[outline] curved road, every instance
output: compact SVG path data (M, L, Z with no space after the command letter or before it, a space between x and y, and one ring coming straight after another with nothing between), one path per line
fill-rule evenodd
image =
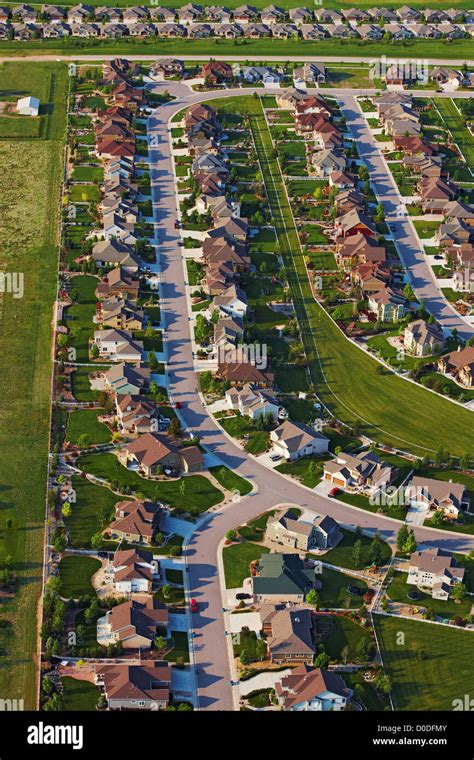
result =
M158 255L162 277L162 313L165 326L169 361L168 366L169 388L172 400L181 402L180 415L185 426L199 437L206 449L216 455L226 466L251 482L254 492L240 501L213 511L194 533L185 551L189 572L188 582L191 596L198 600L200 612L193 616L194 643L199 709L232 710L234 706L230 677L230 670L222 609L222 595L217 567L219 546L227 531L251 519L281 502L293 502L317 513L327 513L343 524L358 524L371 531L379 530L385 540L392 541L401 523L392 519L354 508L337 501L317 496L307 489L260 464L229 439L201 404L194 367L185 285L186 279L184 257L179 234L173 226L178 215L168 122L174 113L193 103L219 97L247 95L252 91L240 89L201 94L192 92L185 85L166 82L162 88L171 91L176 100L158 107L149 119L151 174L154 217L157 228ZM468 551L474 548L474 537L426 528L415 528L417 539L455 551Z

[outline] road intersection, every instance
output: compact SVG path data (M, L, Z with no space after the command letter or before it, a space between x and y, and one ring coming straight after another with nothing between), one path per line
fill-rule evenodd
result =
M178 209L171 143L168 122L174 114L193 103L218 98L253 94L250 89L241 89L201 93L193 92L184 84L168 82L151 86L156 92L166 89L176 98L154 110L148 122L150 169L154 219L157 232L158 261L161 273L161 303L168 354L168 386L171 399L181 405L179 412L183 424L190 433L199 437L201 444L227 467L252 482L253 490L249 496L216 509L201 520L185 548L185 557L188 568L188 594L199 602L199 612L193 616L192 630L199 708L207 710L232 710L235 706L223 612L223 591L218 570L218 556L226 533L280 503L289 502L304 506L308 511L332 515L341 525L359 525L367 532L379 531L385 540L392 542L401 523L391 518L362 510L314 493L298 483L264 466L229 438L203 405L199 394L192 350L191 328L186 295L186 275L184 253L175 223L178 218ZM418 542L443 547L449 550L467 552L474 548L474 537L430 528L416 527L415 531ZM334 90L352 112L354 106L349 98L368 91L347 92ZM361 129L356 114L354 128Z

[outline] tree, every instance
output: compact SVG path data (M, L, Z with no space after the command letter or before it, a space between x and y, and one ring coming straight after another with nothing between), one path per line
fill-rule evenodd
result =
M257 656L260 661L264 660L266 656L267 650L266 644L264 639L261 638L257 640L256 648L256 652Z
M409 532L408 527L404 523L400 528L397 534L397 538L396 545L398 551L404 551L404 546L407 540Z
M160 652L167 648L167 643L166 639L162 636L156 636L154 640L154 645L157 651Z
M386 675L381 672L374 680L374 684L377 690L387 695L391 692L392 688L392 683L390 677Z
M382 559L381 542L380 535L376 532L370 546L369 553L369 557L372 563L378 566L382 563Z
M319 604L319 596L316 590L312 589L307 593L306 598L307 603L317 609Z
M470 465L470 454L467 452L465 452L460 459L460 464L461 468L466 469L468 469Z
M354 543L351 555L351 559L356 568L360 566L361 562L361 556L362 542L359 538Z
M455 602L459 603L465 598L467 591L466 585L463 583L456 583L453 587L451 593L452 597Z
M444 525L445 520L443 512L440 510L436 510L432 516L431 518L431 522L432 526L436 527L440 527Z
M417 543L415 535L412 528L408 533L406 540L403 546L403 551L408 554L411 554L416 551Z
M179 438L182 434L180 421L176 418L173 418L170 423L169 429L169 433L171 437Z
M237 531L233 530L229 530L226 534L226 539L231 542L235 541L237 537Z
M341 659L345 666L349 657L350 649L348 645L345 645L341 651Z
M62 506L62 511L63 517L68 517L71 515L72 509L71 504L69 501L65 501Z
M327 669L329 665L330 661L330 656L325 652L321 652L315 656L314 661L314 667L316 668Z
M164 586L163 584L162 590L163 596L166 598L168 598L171 592L171 587L169 584L165 584Z

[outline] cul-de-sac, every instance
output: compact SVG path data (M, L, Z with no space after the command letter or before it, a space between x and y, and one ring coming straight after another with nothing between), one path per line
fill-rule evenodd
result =
M3 710L80 711L390 712L472 710L474 635L474 12L468 0L428 3L333 0L309 3L203 5L172 0L132 6L126 0L74 5L67 0L59 5L1 3L0 14L0 698Z

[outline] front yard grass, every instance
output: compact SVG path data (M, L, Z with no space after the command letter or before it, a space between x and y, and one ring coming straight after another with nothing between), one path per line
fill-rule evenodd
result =
M173 647L170 652L166 654L164 659L175 663L179 658L183 659L184 663L189 663L189 644L187 631L170 631L169 638Z
M58 567L61 584L59 592L62 597L67 598L77 599L82 596L94 593L91 578L101 568L101 562L97 559L93 557L76 555L65 555L61 560Z
M209 472L215 477L222 487L229 491L238 491L243 496L249 493L252 489L251 483L234 472L222 464L221 466L210 467Z
M269 446L269 434L265 431L259 431L250 418L237 415L227 418L221 418L219 421L226 432L234 438L245 440L245 451L257 455L267 450Z
M461 699L466 692L466 676L471 672L474 659L474 638L471 632L460 629L375 614L374 622L385 668L393 683L392 697L396 711L413 710L427 712L453 709L453 700ZM404 632L404 644L400 645L399 632Z
M130 489L137 497L142 496L151 500L161 501L170 506L194 514L198 514L223 501L223 495L208 479L201 475L191 475L178 480L149 480L142 477L136 472L129 470L121 464L115 455L110 453L82 455L77 461L77 466L85 472L92 474L109 482L117 484L119 490ZM121 500L119 495L116 500Z
M269 553L269 549L263 546L259 546L251 542L243 541L223 549L223 560L225 579L227 589L236 588L241 587L245 578L250 577L250 563L260 559L263 554Z
M298 479L301 483L310 488L314 488L321 480L323 475L323 465L322 461L315 458L305 457L292 462L285 462L276 466L276 470L284 474L290 475Z

